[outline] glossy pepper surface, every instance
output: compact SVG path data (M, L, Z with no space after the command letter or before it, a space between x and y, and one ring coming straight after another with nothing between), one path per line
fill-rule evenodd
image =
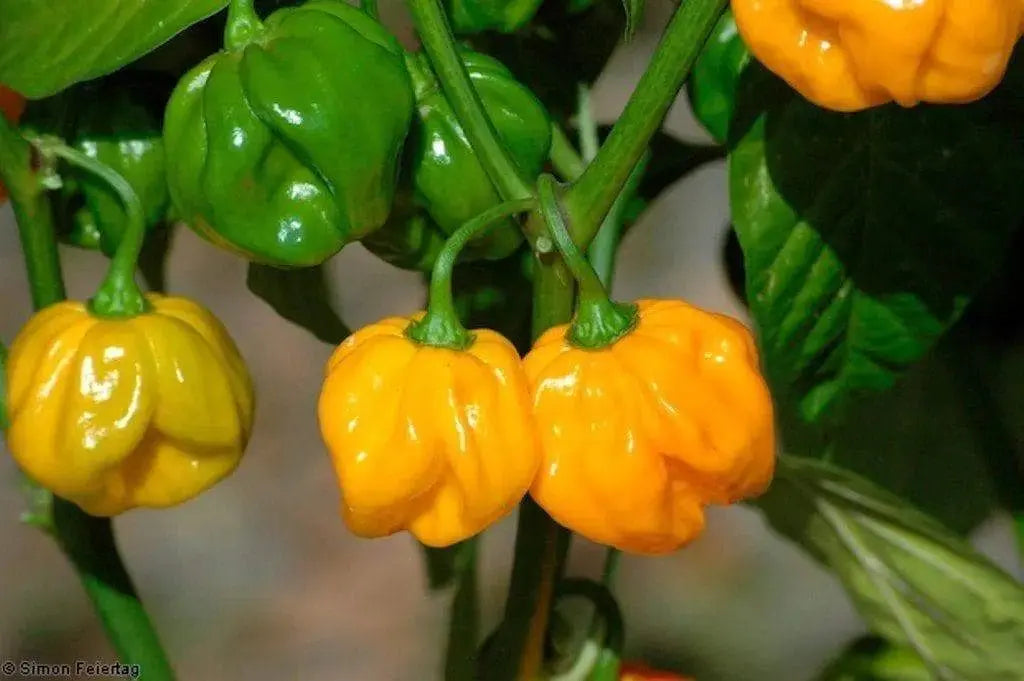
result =
M51 134L62 138L70 146L111 168L129 183L141 202L147 228L152 229L164 224L169 204L164 150L159 109L150 102L144 83L104 83L77 86L59 95L30 105L24 118L23 127L33 134ZM113 255L123 236L128 221L120 199L110 186L92 174L72 166L60 170L63 188L53 193L63 241L83 248L100 249L108 256Z
M208 311L187 299L149 295L149 311L129 318L99 318L79 302L63 302L40 311L21 331L10 350L7 364L8 448L25 473L41 485L94 515L112 516L134 507L168 507L192 498L232 472L242 456L253 421L253 393L247 369L225 329Z
M674 550L698 536L703 529L705 504L727 504L762 492L770 481L774 467L774 439L772 401L758 367L758 357L751 335L740 323L722 315L704 312L681 301L640 300L635 328L600 350L579 348L567 340L568 326L555 327L542 335L523 363L533 392L534 413L541 441L542 466L530 494L558 522L592 540L631 552L655 554Z
M1001 79L1020 33L1024 6L1019 0L843 0L733 0L732 7L740 32L755 56L811 101L834 110L853 111L893 101L908 107L921 102L965 102L977 99L993 89Z
M428 546L447 546L476 534L518 505L536 472L539 458L525 378L517 351L505 338L490 330L475 330L473 343L465 349L431 347L411 340L405 332L414 319L396 317L365 327L344 341L330 359L318 409L321 431L334 464L343 494L342 513L351 530L362 537L379 537L406 529Z
M17 123L24 109L25 101L22 96L0 84L0 115L3 115L8 121ZM7 196L6 188L0 182L0 202L4 201Z
M459 33L475 33L487 30L493 30L503 32L514 32L529 22L541 4L542 0L446 0L445 4L453 29Z
M412 55L407 60L416 90L417 116L411 139L411 175L417 199L444 235L450 235L467 221L499 203L501 199L476 157L454 112L447 100L423 55ZM461 54L475 88L501 140L525 177L536 178L547 160L551 142L551 123L545 108L527 88L517 81L501 63L488 56L466 50ZM522 241L521 231L513 221L507 220L504 224L491 229L474 240L463 252L463 259L498 259L510 255Z
M299 7L279 9L261 25L245 2L234 1L227 31L226 49L203 62L183 78L170 99L165 120L169 188L178 214L200 234L255 261L282 266L309 266L321 263L347 244L377 229L385 222L392 202L400 153L413 114L413 92L398 43L378 22L340 0L313 0Z

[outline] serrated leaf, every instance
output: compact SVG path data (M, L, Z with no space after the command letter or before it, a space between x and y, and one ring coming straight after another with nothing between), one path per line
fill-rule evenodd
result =
M285 270L262 264L250 263L247 278L247 285L250 290L265 301L282 317L306 329L323 342L333 345L338 344L351 333L331 304L328 282L322 266L291 270Z
M730 189L733 217L745 257L748 300L761 335L767 372L778 397L794 401L803 419L812 423L835 414L852 393L889 388L899 373L922 356L961 313L968 299L991 275L1024 213L1024 193L1019 191L1019 179L1024 173L1024 136L1020 132L1020 91L1006 86L981 102L961 107L922 106L907 110L893 105L854 114L840 114L817 108L754 64L745 70L732 132L730 163Z
M739 33L732 11L727 10L719 20L701 53L687 82L687 91L693 112L696 118L716 141L723 143L727 140L736 102L737 90L742 72L750 62L751 56Z
M782 456L772 488L758 503L775 529L808 550L837 574L871 629L897 646L911 648L924 662L933 678L943 681L1020 681L1024 662L1024 588L953 533L901 500L848 471L814 460Z
M0 81L30 98L42 98L56 93L72 84L106 75L153 50L187 27L226 7L229 0L0 0Z

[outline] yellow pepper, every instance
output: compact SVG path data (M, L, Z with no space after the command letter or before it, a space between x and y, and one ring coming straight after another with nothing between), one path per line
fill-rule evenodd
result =
M636 326L609 345L599 349L580 348L568 339L569 326L554 327L542 335L524 361L533 394L535 418L541 439L542 465L530 494L556 521L592 540L636 553L655 554L673 551L698 536L704 527L704 505L732 503L764 491L772 477L775 453L772 402L766 385L759 372L757 352L749 332L738 322L721 315L704 312L681 301L638 301Z
M82 302L62 302L40 311L22 330L11 348L7 364L8 448L20 467L36 482L95 516L112 516L134 507L167 507L187 501L234 471L246 446L253 419L253 393L246 367L227 332L213 315L191 300L155 295L147 295L148 310L136 316L115 318L96 317Z
M811 101L837 111L854 111L893 101L908 107L923 101L958 103L978 99L993 89L1002 78L1024 21L1024 4L1019 0L732 0L732 5L739 31L755 57Z
M506 338L491 330L466 331L457 318L451 295L451 273L460 249L483 229L529 207L529 200L498 205L458 229L449 239L434 264L428 311L409 318L391 317L364 328L347 338L330 357L319 405L321 431L336 470L343 497L342 514L351 531L363 537L379 537L407 529L424 544L441 548L475 535L515 507L528 490L539 463L538 443L532 420L528 388L518 352Z

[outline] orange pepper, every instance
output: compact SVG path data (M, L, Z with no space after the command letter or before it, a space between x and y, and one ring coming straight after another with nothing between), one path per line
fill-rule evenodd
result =
M840 111L854 111L894 101L906 107L922 102L960 103L978 99L993 89L1003 77L1024 22L1024 4L1017 0L788 0L732 0L732 7L740 33L753 54L768 68L817 105Z

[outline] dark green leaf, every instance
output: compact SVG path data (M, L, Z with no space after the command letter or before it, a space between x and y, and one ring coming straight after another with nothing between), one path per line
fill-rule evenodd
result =
M557 121L564 125L576 113L578 85L593 83L603 70L623 34L625 22L623 11L617 0L596 0L583 11L574 11L567 2L545 2L532 22L515 34L485 33L473 36L471 42L474 47L497 58L537 95Z
M285 270L250 262L246 284L250 290L265 301L282 317L308 330L317 338L331 345L337 345L351 333L331 304L329 286L322 266L291 270Z
M894 646L877 637L867 636L857 641L826 668L818 681L932 681L933 677L918 655L909 649Z
M0 81L32 99L51 95L77 82L92 79L111 72L146 54L192 24L224 8L228 0L0 0Z
M750 62L750 53L739 34L732 12L727 10L717 24L695 65L691 76L687 83L687 92L695 116L716 141L723 143L727 140L729 128L735 108L737 90L742 72Z
M1020 681L1024 662L1024 588L948 530L903 501L850 472L813 460L782 456L772 488L758 503L776 530L804 547L836 573L873 631L898 646L910 648L921 657L934 678L946 681Z
M1024 175L1024 140L1019 123L1021 97L1006 86L981 102L961 107L920 106L909 110L892 105L856 114L839 114L816 108L762 69L751 66L745 70L731 136L730 175L732 214L745 256L749 304L760 331L768 375L779 398L795 401L802 418L813 423L836 413L852 393L889 388L899 373L922 356L960 314L971 294L991 275L1024 213L1024 193L1019 191L1019 178Z

